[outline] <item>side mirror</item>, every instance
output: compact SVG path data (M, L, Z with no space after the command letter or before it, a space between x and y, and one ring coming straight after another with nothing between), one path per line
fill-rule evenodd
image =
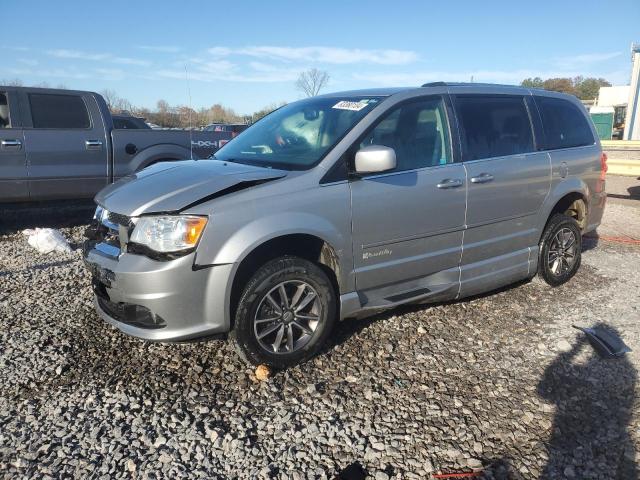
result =
M394 149L389 147L377 145L369 145L356 152L355 159L355 169L356 173L377 173L392 170L396 168L396 155Z

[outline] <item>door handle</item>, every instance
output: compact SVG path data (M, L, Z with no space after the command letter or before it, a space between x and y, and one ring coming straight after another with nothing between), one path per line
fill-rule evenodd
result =
M486 173L481 173L480 175L471 178L470 181L475 184L479 184L486 183L493 181L494 179L493 175Z
M22 145L22 141L15 139L4 139L0 141L0 145L4 148L9 149L20 149Z
M97 150L102 148L102 141L98 140L86 140L85 143L86 149L91 150Z
M447 189L461 187L463 184L462 180L458 179L444 179L439 183L437 184L437 188L442 189Z

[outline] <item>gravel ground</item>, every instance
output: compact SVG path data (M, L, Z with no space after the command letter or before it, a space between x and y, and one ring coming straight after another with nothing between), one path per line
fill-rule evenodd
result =
M640 434L637 370L640 365L640 247L587 238L581 271L569 284L553 289L536 280L458 303L398 309L367 320L341 322L327 351L311 361L259 383L225 341L174 345L150 344L129 338L102 322L93 311L89 283L79 252L41 256L28 246L24 237L5 222L0 247L0 474L8 478L330 478L355 461L375 479L424 479L434 472L463 472L486 467L485 478L571 478L632 479L638 477ZM600 360L572 324L588 326L603 323L619 332L634 351L619 360ZM635 229L640 219L637 206L611 202L620 207L608 210L603 229L624 219ZM82 226L62 228L68 239L80 242Z

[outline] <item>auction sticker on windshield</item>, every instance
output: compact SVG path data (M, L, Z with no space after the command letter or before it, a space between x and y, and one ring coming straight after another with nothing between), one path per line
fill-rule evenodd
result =
M360 101L359 102L349 101L340 101L335 105L331 108L337 109L359 111L366 107L369 103Z

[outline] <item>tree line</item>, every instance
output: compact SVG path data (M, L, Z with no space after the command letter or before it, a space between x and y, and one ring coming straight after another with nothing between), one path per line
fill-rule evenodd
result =
M137 107L126 99L119 96L114 90L107 89L100 92L113 114L127 114L144 118L147 122L168 128L192 128L199 127L214 123L253 123L285 103L271 104L249 115L240 115L233 109L217 103L209 107L204 107L197 109L184 105L173 106L163 99L157 101L155 109L151 109L144 107Z
M600 87L611 86L610 82L603 78L587 77L578 76L573 78L568 78L564 77L543 79L539 77L529 78L525 79L521 82L521 86L529 88L538 88L565 93L573 95L582 100L595 100L598 96Z
M154 109L136 106L110 89L106 89L100 92L104 98L111 112L115 114L127 114L144 118L147 122L155 124L161 127L174 128L193 128L215 123L253 123L287 102L270 104L249 115L240 115L233 109L218 103L197 109L184 105L171 105L164 99L158 100ZM539 77L527 78L521 82L521 86L529 88L539 88L571 94L582 100L593 100L597 98L601 86L611 86L610 82L603 78L577 76L573 78L564 77L543 79ZM327 72L315 69L311 69L300 74L295 84L296 89L308 97L317 95L327 84L330 78ZM8 81L2 80L0 84L6 85L23 86L22 82L18 79ZM49 87L48 83L44 82L33 86L44 87ZM65 89L65 85L59 85L55 88Z

